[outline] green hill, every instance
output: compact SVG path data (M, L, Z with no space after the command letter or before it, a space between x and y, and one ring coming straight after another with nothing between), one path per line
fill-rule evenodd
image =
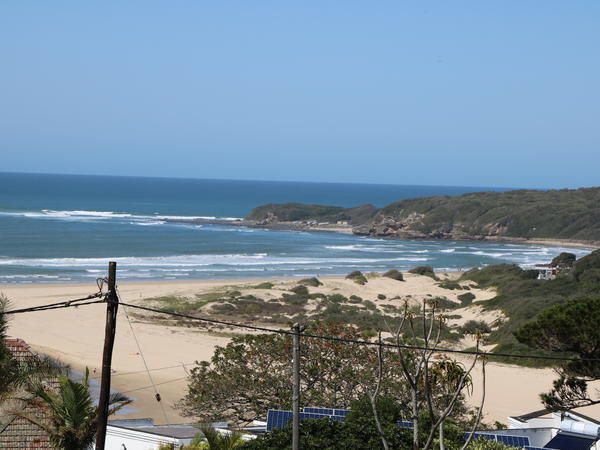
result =
M582 241L600 241L600 188L583 188L572 190L519 190L504 192L490 192L472 193L454 197L444 196L401 200L378 210L370 205L353 208L344 208L329 206L296 204L266 205L254 209L246 219L257 221L308 221L327 222L348 221L353 227L354 234L384 237L442 239L494 239L505 238L577 240Z

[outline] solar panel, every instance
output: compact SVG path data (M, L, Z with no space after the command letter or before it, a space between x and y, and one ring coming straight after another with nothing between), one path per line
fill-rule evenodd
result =
M492 440L496 441L496 436L495 434L483 433L474 433L473 436L473 440L481 439ZM468 437L470 433L465 433L465 441Z
M478 439L482 439L491 440L503 443L503 444L517 448L523 448L529 446L530 442L528 437L525 436L507 435L492 433L488 433L478 432L473 435L474 440ZM465 439L468 438L468 433L465 434Z
M592 445L597 441L597 437L582 437L574 436L562 433L558 433L547 445L546 443L546 448L550 449L567 450L589 450Z
M310 413L324 414L326 415L346 417L349 414L350 410L346 409L325 408L317 407L304 407L302 412Z
M266 428L268 432L274 429L280 429L285 427L287 423L293 419L293 412L284 410L268 410L267 415L267 424ZM300 412L300 420L313 419L328 419L336 421L344 421L344 416L304 412Z
M397 422L397 426L398 426L402 428L413 428L413 422L411 421L405 420L401 420Z
M525 436L521 436L505 435L497 434L496 439L497 441L513 447L522 448L530 444L529 438Z

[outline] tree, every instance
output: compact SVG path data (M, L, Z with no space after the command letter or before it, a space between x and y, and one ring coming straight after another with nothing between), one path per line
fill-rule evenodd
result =
M561 269L569 269L573 267L575 263L576 259L576 255L572 253L567 252L563 252L551 260L550 266Z
M388 329L394 338L397 346L397 353L405 383L409 387L413 436L413 450L421 449L426 450L432 447L437 431L442 439L440 444L443 448L443 430L439 430L450 417L463 415L464 390L470 385L470 375L479 358L478 353L468 367L448 361L439 363L437 371L434 356L438 355L436 350L441 341L441 335L445 318L437 312L437 302L433 300L425 300L418 311L411 311L407 301L400 321L395 330L388 323ZM482 417L483 399L469 438ZM424 410L428 413L427 429L422 428L423 423L421 415ZM476 337L476 350L479 351L479 336ZM426 438L421 437L424 431Z
M48 421L42 420L19 411L13 412L18 416L23 418L47 432L50 438L50 442L54 449L71 450L86 450L92 443L96 433L99 412L98 407L94 405L89 388L89 371L86 367L85 375L81 383L73 381L66 376L59 377L57 390L38 384L31 389L34 399L38 399L42 406L48 409L50 417ZM112 393L109 399L109 415L113 414L132 401L120 393Z
M225 434L220 433L212 427L202 427L201 431L207 443L207 450L232 450L240 447L243 443L242 437L239 432L235 431Z
M588 391L588 383L600 379L600 326L600 298L592 298L588 297L568 301L545 310L532 322L525 324L516 334L517 339L521 342L533 347L553 352L567 353L579 358L569 362L557 369L559 378L554 381L552 390L541 396L546 407L555 410L565 410L600 403L600 393L596 391L596 399Z
M198 362L189 374L188 393L179 404L185 415L196 417L203 421L226 420L241 423L265 417L268 408L290 409L292 401L291 376L292 343L290 335L272 334L237 336L224 347L217 347L210 362ZM303 337L301 355L302 400L305 405L324 405L335 408L348 408L353 401L359 398L376 383L377 356L373 350L362 345ZM384 368L380 390L382 394L406 400L407 392L398 369L398 358L391 354L391 363ZM306 330L306 334L323 335L351 339L360 339L361 335L355 327L346 325L315 323Z
M5 344L6 335L8 326L5 313L4 312L8 305L8 300L4 295L0 294L0 399L3 399L11 389L18 377L18 373L16 361L13 358L11 353Z
M33 354L30 358L16 359L4 343L7 337L8 323L7 317L4 313L10 304L8 298L0 293L0 402L4 401L18 390L34 383L59 375L65 371L65 367L48 357L41 357Z

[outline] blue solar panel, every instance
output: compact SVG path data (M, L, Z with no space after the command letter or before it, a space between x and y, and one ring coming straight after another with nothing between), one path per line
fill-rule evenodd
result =
M271 431L274 429L280 429L286 426L287 423L293 419L293 412L284 410L268 410L267 415L267 431ZM300 420L313 419L328 419L336 421L344 421L344 416L304 412L300 412Z
M496 440L495 434L481 433L474 433L473 436L473 440L481 439L492 440ZM465 433L465 440L468 438L469 434L470 433Z
M474 440L478 439L482 439L491 440L503 443L503 444L517 448L523 448L529 446L530 442L528 437L525 436L507 435L492 433L486 433L478 432L473 435ZM465 434L465 440L468 436L468 433Z
M513 447L522 448L530 444L529 438L524 436L518 436L506 435L496 434L496 440L505 444Z
M402 428L413 428L413 422L411 421L405 420L401 420L397 422L397 426L398 426Z
M546 448L550 449L567 450L589 450L592 445L597 441L597 437L579 437L566 434L562 433L558 433L547 445L546 443Z
M293 414L291 411L275 410L268 410L267 415L267 431L271 431L274 429L278 429L282 428L293 418Z
M334 416L340 416L344 417L349 414L350 410L346 409L325 408L317 407L303 407L303 412L309 413L313 413L329 415Z

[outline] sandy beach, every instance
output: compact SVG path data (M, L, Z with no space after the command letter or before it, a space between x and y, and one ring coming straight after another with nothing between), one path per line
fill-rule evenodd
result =
M132 333L132 328L138 340L154 381L162 397L166 413L166 421L174 423L192 420L181 416L175 405L186 392L186 372L196 360L209 360L215 347L226 344L229 339L226 335L217 335L196 329L173 326L141 320L130 316L131 327L127 319L125 306L119 309L116 341L113 358L113 388L130 395L135 401L125 416L133 418L151 417L158 423L165 423L165 417L154 398L154 393ZM98 378L100 374L102 346L104 334L105 305L100 304L77 308L61 309L13 316L10 320L9 335L23 339L37 351L53 356L79 371L89 367L93 377ZM488 369L485 421L491 423L497 420L506 423L507 415L518 415L540 409L539 393L548 390L555 376L551 369L533 369L490 363ZM460 292L446 290L434 284L433 279L408 274L404 283L385 278L374 278L363 287L341 277L326 277L324 289L347 295L358 292L364 299L382 293L388 296L411 296L416 300L432 295L444 295L451 300ZM119 285L120 296L124 302L139 303L149 298L170 295L188 296L226 286L256 285L260 280L246 280L166 282L125 282ZM0 291L10 299L12 308L20 308L75 298L95 292L96 288L94 282L87 284L69 284L0 285ZM474 376L475 390L471 402L478 405L480 394L479 371ZM475 290L478 299L483 300L494 296L493 292ZM291 279L271 280L277 283L294 283ZM464 315L469 318L477 318L477 310Z

